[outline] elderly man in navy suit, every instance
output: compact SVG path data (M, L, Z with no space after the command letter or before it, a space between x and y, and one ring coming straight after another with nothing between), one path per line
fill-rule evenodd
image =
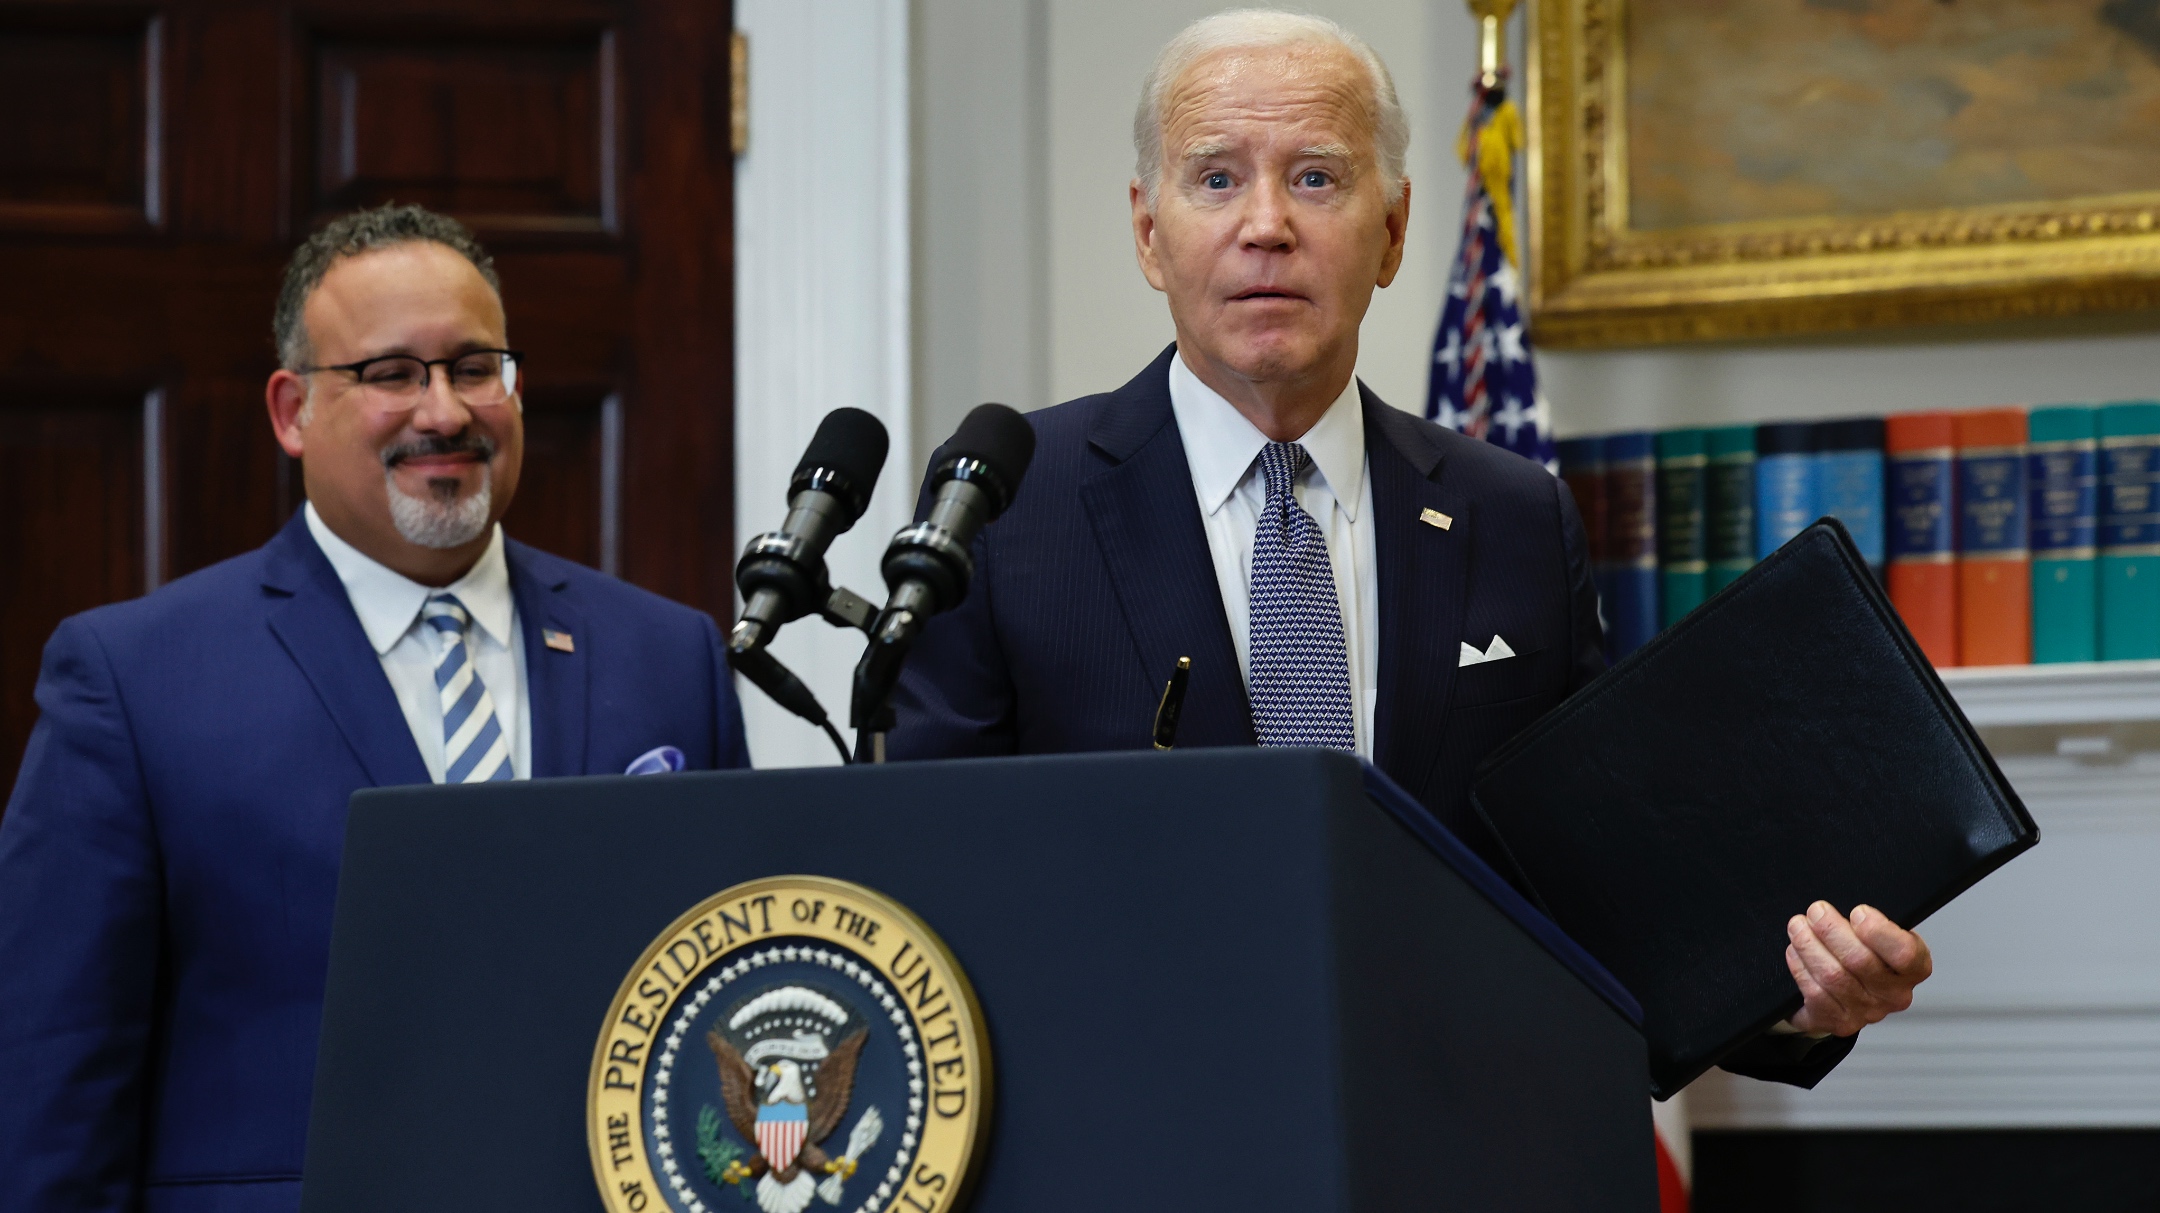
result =
M182 579L145 598L67 619L49 642L36 695L41 711L0 834L0 1209L290 1212L297 1203L346 802L358 787L612 773L667 747L697 768L747 766L743 729L716 628L707 616L506 539L499 523L517 488L522 451L521 378L491 261L460 224L416 207L391 207L340 218L301 247L290 265L274 323L282 366L267 382L267 408L279 445L302 464L308 503L266 547Z
M1157 699L1179 656L1193 660L1180 745L1324 745L1367 756L1473 846L1493 856L1493 842L1466 804L1473 769L1495 747L1601 672L1600 627L1581 523L1565 485L1533 463L1392 409L1354 379L1359 326L1373 293L1397 274L1409 217L1406 120L1384 65L1365 42L1325 19L1246 9L1199 20L1166 45L1144 87L1134 127L1138 172L1128 191L1139 268L1167 297L1177 342L1124 387L1032 414L1039 442L1023 493L977 542L975 583L961 607L929 624L896 694L895 756L924 757L1147 748ZM1794 1019L1726 1064L1744 1072L1810 1086L1849 1051L1851 1035L1905 1005L1932 965L1924 942L1865 906L1846 916L1820 901L1790 921L1786 961L1806 1002Z

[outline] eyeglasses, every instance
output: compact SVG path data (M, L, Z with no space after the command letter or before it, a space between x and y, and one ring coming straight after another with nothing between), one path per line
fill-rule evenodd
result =
M408 410L416 407L431 385L433 367L443 367L452 392L468 406L485 407L503 404L516 392L522 353L504 349L469 351L450 358L427 360L408 355L387 355L345 364L304 368L309 373L336 371L352 374L359 386L387 406Z

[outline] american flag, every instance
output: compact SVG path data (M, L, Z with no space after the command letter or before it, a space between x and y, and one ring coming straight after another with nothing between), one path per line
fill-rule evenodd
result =
M1521 279L1495 237L1493 202L1473 155L1466 187L1462 237L1434 344L1425 415L1447 427L1497 444L1559 472L1548 403L1538 387L1530 343L1519 300ZM1469 143L1476 147L1477 134L1492 117L1495 108L1480 100L1472 117Z

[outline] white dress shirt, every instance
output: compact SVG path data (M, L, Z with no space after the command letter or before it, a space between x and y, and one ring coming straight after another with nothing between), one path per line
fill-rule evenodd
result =
M1299 504L1316 521L1327 544L1347 646L1356 751L1367 760L1373 757L1373 721L1377 697L1378 589L1371 493L1359 390L1354 377L1320 419L1299 440L1313 461L1292 487ZM1249 686L1249 586L1252 549L1258 519L1265 502L1265 483L1256 459L1270 439L1191 371L1180 354L1169 365L1169 393L1191 472L1217 580L1243 677Z
M310 501L303 509L309 531L335 570L388 679L433 782L444 782L446 767L441 705L433 674L445 642L435 628L424 624L420 613L427 599L438 591L456 595L473 621L466 634L469 658L492 700L500 727L509 745L513 778L530 777L529 703L522 636L509 580L502 527L496 524L490 543L478 562L460 580L439 591L415 582L368 557L332 532Z

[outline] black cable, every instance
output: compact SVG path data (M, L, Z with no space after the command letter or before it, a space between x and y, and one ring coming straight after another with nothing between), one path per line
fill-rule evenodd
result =
M727 659L731 667L767 694L775 703L796 715L821 727L839 750L845 763L851 761L848 749L812 691L766 650L761 648L741 653L729 651Z
M843 764L852 764L854 760L842 736L828 719L820 723L823 730L832 742L839 753Z

